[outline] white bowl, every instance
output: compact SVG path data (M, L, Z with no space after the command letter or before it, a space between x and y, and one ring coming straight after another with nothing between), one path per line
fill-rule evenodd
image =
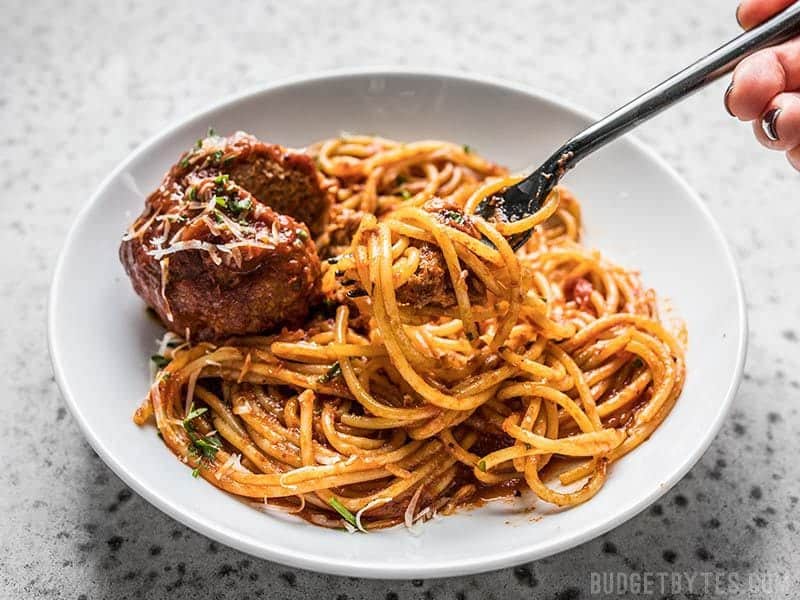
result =
M156 437L154 427L136 427L130 417L149 387L148 358L161 331L146 315L116 256L120 237L168 166L212 125L222 133L242 129L270 141L297 147L344 131L379 134L404 140L435 138L468 144L487 157L517 170L536 163L593 119L585 113L557 100L510 84L455 75L391 70L336 73L294 80L232 97L172 127L140 147L109 175L75 221L56 269L49 306L50 351L56 378L69 407L95 451L131 488L172 517L218 541L263 558L318 571L364 577L426 578L486 571L545 557L593 538L631 518L661 496L696 463L716 434L739 383L745 354L746 318L742 292L733 258L718 227L698 197L662 159L630 137L613 144L582 163L565 181L584 205L587 243L624 265L641 269L645 282L671 301L689 330L688 376L683 394L671 414L650 440L612 467L606 486L589 503L564 511L527 512L509 500L424 524L422 536L411 536L404 527L366 535L321 529L300 520L262 513L190 475Z

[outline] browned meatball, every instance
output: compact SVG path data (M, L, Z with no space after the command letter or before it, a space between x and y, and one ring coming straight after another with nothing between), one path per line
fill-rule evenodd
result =
M152 307L169 329L184 336L189 330L192 340L212 340L234 335L259 333L283 325L298 325L307 315L311 304L317 299L320 262L308 227L291 216L280 214L236 182L226 168L246 159L237 152L244 134L227 139L209 137L171 169L158 189L147 199L145 209L122 241L120 257L137 293ZM285 158L292 153L275 151L275 171L286 168L293 173L290 177L273 179L276 194L269 194L288 205L286 180L291 179L300 190L300 174L306 178L304 190L316 189L324 197L315 171L308 172L301 159ZM247 147L272 148L247 135ZM261 193L265 197L270 188L262 181Z
M420 263L416 270L406 283L397 289L397 301L419 308L430 305L440 306L445 308L456 304L455 295L445 261L440 251L430 244L419 242Z
M418 268L405 284L397 289L397 298L399 302L419 308L430 305L446 308L456 304L455 294L445 260L439 249L427 243L414 241L413 244L419 246L420 260ZM469 217L463 214L458 206L441 199L435 198L422 205L425 210L434 214L437 220L444 224L458 229L476 238L480 238L480 234L475 228ZM481 283L471 276L468 280L470 295L476 299L482 299L485 292Z
M220 167L223 172L229 174L232 180L255 196L259 201L281 214L288 215L306 224L315 238L324 231L330 207L329 195L321 188L321 177L311 157L304 153L291 151L275 144L267 144L244 132L238 132L225 141L225 158Z

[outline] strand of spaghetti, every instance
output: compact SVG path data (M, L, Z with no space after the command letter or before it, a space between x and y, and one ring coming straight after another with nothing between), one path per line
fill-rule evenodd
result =
M220 418L214 418L213 422L215 428L225 440L238 450L258 468L263 473L280 473L283 467L281 463L262 453L258 447L243 429L241 434L230 426L227 421Z
M392 362L404 378L425 400L438 407L451 410L469 410L482 403L483 397L471 397L457 398L449 394L444 393L432 386L414 371L403 352L402 347L395 336L395 332L385 311L384 300L382 296L382 286L376 286L373 307L375 319L382 334Z
M525 383L511 384L499 390L497 397L501 400L505 400L516 397L527 396L531 396L535 398L542 398L556 404L565 410L566 414L574 420L582 432L587 433L598 430L596 426L579 406L567 395L546 385L531 383Z
M622 324L630 324L641 330L645 331L664 341L669 347L671 355L683 359L683 350L675 338L665 330L661 324L647 317L629 313L618 313L611 315L607 315L595 321L575 334L572 338L560 345L565 352L572 352L595 339L604 331L614 326Z
M304 466L315 464L313 442L313 424L315 396L313 390L304 390L298 397L298 401L300 405L300 447L302 462Z
M587 461L591 470L586 474L590 476L585 484L577 491L564 493L554 491L543 484L539 476L536 463L528 462L525 471L525 481L534 493L543 500L561 507L572 506L585 502L594 496L601 488L606 479L607 471L607 459Z
M501 259L498 252L484 243L458 229L448 227L447 232L453 242L472 252L487 262L494 265L501 265ZM435 238L430 232L422 228L400 220L402 215L401 210L408 210L403 206L381 222L387 225L394 233L435 245Z
M388 321L386 328L378 328L385 338L390 329L407 361L416 369L433 370L437 367L436 360L416 350L407 334L397 307L394 288L392 284L391 263L391 258L386 251L388 242L385 226L379 225L378 230L378 235L372 235L369 240L370 272L371 279L374 284L372 300L373 300L373 311L377 311L377 299L379 292L385 304L380 307Z
M406 408L402 409L391 407L376 401L364 388L356 375L349 358L341 357L339 362L342 373L348 387L355 399L359 403L374 416L403 421L415 421L432 417L440 412L434 407ZM349 310L345 304L337 308L336 322L337 340L346 339L347 322Z
M623 442L626 436L624 431L613 429L606 429L578 434L569 438L554 440L534 434L519 427L516 423L520 418L516 415L512 415L503 424L503 430L513 438L518 439L531 446L530 454L543 454L547 453L560 454L567 456L591 456L609 453Z
M289 360L300 361L333 361L343 356L352 357L365 357L380 356L385 354L385 349L371 345L362 344L330 343L324 346L314 345L304 342L273 342L270 348L275 355Z
M547 351L563 364L568 374L572 377L575 388L578 393L584 410L596 430L602 427L594 398L590 390L583 373L571 357L563 350L553 343L548 343Z
M533 214L513 222L503 222L499 221L495 223L496 230L502 235L507 237L513 235L529 231L550 217L556 212L560 201L558 188L554 188L548 195L540 209Z

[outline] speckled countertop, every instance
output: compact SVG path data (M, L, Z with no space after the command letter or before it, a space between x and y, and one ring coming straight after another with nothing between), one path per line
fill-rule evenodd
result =
M409 582L364 581L320 575L258 560L216 544L165 516L126 488L92 451L65 408L53 379L46 347L45 307L53 266L72 219L107 172L133 148L166 125L224 95L258 83L323 69L375 64L427 66L494 75L540 87L604 113L736 33L733 0L694 2L517 2L489 10L490 2L369 2L174 2L158 8L155 3L4 0L0 9L0 234L4 251L0 256L0 402L4 418L0 493L0 598L261 598L469 598L592 598L589 572L763 573L800 579L798 545L800 344L798 237L800 176L789 169L782 156L759 149L746 128L723 112L721 83L641 128L639 135L670 161L700 193L724 228L741 266L750 312L751 341L745 379L720 435L694 470L655 506L601 538L554 557L520 567L471 577ZM774 597L792 597L789 586L776 586ZM736 597L766 597L754 591ZM687 597L685 586L672 597Z

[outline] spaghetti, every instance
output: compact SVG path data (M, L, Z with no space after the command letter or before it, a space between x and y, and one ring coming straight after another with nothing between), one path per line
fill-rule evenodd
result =
M367 530L422 521L486 499L529 491L546 502L568 507L587 501L603 487L610 465L645 441L668 415L681 391L685 374L682 337L660 322L654 291L643 289L638 276L579 244L582 224L579 204L565 188L557 188L537 214L516 223L489 223L473 213L483 198L518 180L465 147L438 141L403 143L370 136L343 136L310 147L334 201L327 230L315 241L323 261L321 285L327 301L300 330L231 339L221 345L189 344L169 333L161 346L165 361L134 420L141 425L154 415L161 437L174 454L207 482L263 508L295 513L320 526ZM423 248L434 248L445 267L442 275L452 302L416 305L400 295L423 267ZM523 249L515 253L503 237L528 229L535 230Z

